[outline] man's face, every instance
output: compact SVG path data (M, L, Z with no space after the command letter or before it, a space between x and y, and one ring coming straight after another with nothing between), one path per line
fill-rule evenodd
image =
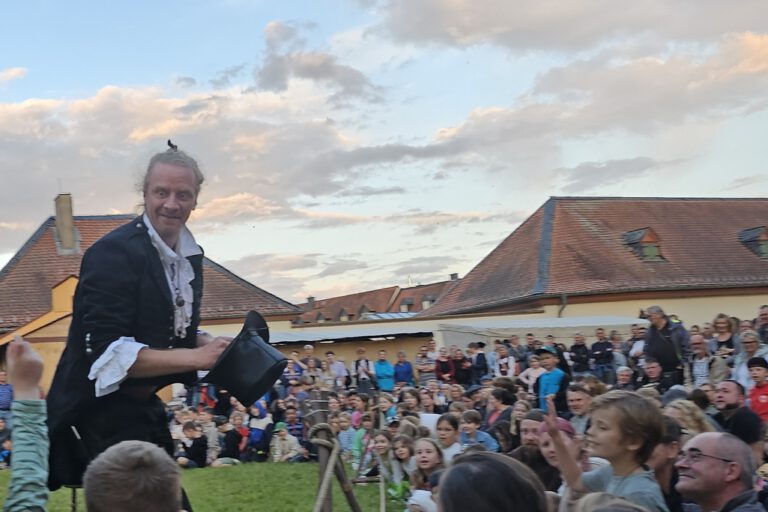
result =
M704 323L702 327L702 334L707 338L711 338L713 334L713 328L711 323Z
M326 356L328 364L332 364L335 363L335 355L330 353Z
M378 353L379 360L386 360L387 358L387 352L384 350L380 350Z
M357 355L358 359L362 359L365 358L365 351L364 349L360 349L357 351Z
M539 429L541 422L525 419L520 422L520 429L522 444L529 446L539 446Z
M435 351L436 346L436 342L435 340L431 340L428 342L429 350L431 351Z
M406 355L403 353L399 353L397 357L399 362L405 362L406 360Z
M310 346L305 346L304 349L304 353L306 357L312 357L314 353L314 347Z
M503 345L499 345L496 350L500 358L505 358L508 356L508 352L507 348Z
M734 480L734 472L733 463L727 461L728 457L718 450L717 436L712 434L703 434L693 438L684 445L681 456L675 464L679 477L676 489L686 498L696 501L705 500L720 493L727 484L728 480Z
M699 335L693 335L690 339L690 344L691 348L695 355L700 356L706 355L707 349L703 336Z
M420 347L419 348L419 355L422 357L426 356L428 350L426 346L422 346Z
M150 172L144 197L145 210L152 225L164 241L172 247L174 247L183 228L196 204L196 183L194 172L189 168L163 163L159 163L154 165Z
M768 307L764 307L759 310L759 322L761 325L766 324L768 324Z
M583 344L585 340L584 336L580 334L575 334L573 337L574 343L577 344Z
M526 342L528 345L532 345L535 341L535 336L531 335L526 335Z
M753 329L752 321L750 320L742 320L740 323L739 327L739 331L743 333L744 331Z
M652 380L658 379L661 375L662 370L660 364L655 362L647 363L645 367L645 371L648 378Z
M660 322L664 317L660 314L656 312L649 312L648 314L647 312L648 319L652 324L656 324Z
M297 420L297 415L296 411L292 410L287 410L286 413L285 417L287 422L293 423Z
M632 376L632 372L622 371L617 374L617 379L619 384L626 384L630 382Z
M519 336L515 335L513 335L508 339L510 339L510 343L514 346L518 346L519 344Z
M598 339L602 340L605 336L605 333L603 329L599 328L600 329L596 329L595 334L597 338Z
M722 382L717 385L715 392L715 407L719 410L729 410L736 409L744 405L744 396L740 394L738 387L734 382Z
M591 400L590 396L580 391L567 391L567 401L569 409L575 416L582 416L587 413Z

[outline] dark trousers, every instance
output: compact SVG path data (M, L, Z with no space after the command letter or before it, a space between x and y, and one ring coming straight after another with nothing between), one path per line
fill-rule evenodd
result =
M94 405L80 414L74 424L57 432L51 432L49 488L54 490L62 486L82 487L82 478L88 464L106 449L122 441L131 440L145 441L160 446L172 457L174 453L174 444L169 431L164 402L154 394L142 399L127 395L117 391L97 400ZM186 503L185 510L190 511L185 492L182 497Z

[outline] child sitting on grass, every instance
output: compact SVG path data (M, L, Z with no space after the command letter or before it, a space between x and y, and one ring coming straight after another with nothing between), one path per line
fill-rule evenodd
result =
M593 456L604 458L610 462L610 466L587 472L583 472L577 459L567 446L559 426L552 395L548 397L548 413L545 419L548 433L552 440L562 476L572 490L579 493L604 491L617 496L623 497L652 511L669 512L659 486L646 462L661 439L664 429L663 416L655 404L633 392L615 390L593 399L590 409L592 421L587 433Z
M354 428L352 428L351 415L346 412L341 412L338 416L339 431L337 435L341 448L341 455L343 460L348 462L352 460L352 453L356 436L356 432Z
M297 438L288 433L287 424L280 422L275 425L274 431L276 435L272 439L270 453L274 462L290 462L299 455L301 447Z
M182 450L177 459L178 464L182 467L188 469L197 468L206 466L207 460L208 443L207 438L202 432L202 428L196 423L191 421L184 424L182 430L184 438L182 442Z

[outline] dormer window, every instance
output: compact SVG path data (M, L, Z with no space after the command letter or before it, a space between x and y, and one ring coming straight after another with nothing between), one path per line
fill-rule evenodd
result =
M349 315L345 309L342 309L339 314L339 321L342 322L347 322L350 320L350 316Z
M414 302L413 298L405 298L401 301L400 306L400 312L402 313L406 313L410 311L414 303Z
M436 296L434 295L425 295L422 299L421 304L422 302L422 310L426 310L434 304L436 300Z
M768 259L768 231L765 226L746 229L740 232L738 236L740 242L746 246L749 250L761 258Z
M660 249L660 240L658 236L650 227L624 232L623 239L624 244L631 248L635 254L644 261L665 261Z

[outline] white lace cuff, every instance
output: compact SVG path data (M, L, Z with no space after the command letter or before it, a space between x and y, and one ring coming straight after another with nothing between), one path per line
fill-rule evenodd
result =
M128 371L137 359L139 351L148 346L135 341L134 337L122 337L110 344L102 355L92 365L88 376L89 380L95 380L95 397L101 397L118 390L119 386L127 377Z

